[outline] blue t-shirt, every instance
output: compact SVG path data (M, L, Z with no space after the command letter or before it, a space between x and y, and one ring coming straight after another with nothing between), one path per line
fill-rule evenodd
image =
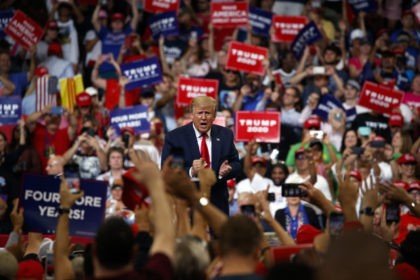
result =
M9 75L9 79L15 86L16 87L14 92L11 94L14 96L18 96L22 97L26 88L28 84L27 72L19 72L17 73L13 73ZM2 86L1 83L0 81L0 86Z
M258 91L255 96L245 96L243 99L242 107L241 110L248 111L255 111L258 103L263 99L264 93L263 91Z
M126 35L130 34L134 31L129 24L120 32L112 32L112 30L105 26L102 26L99 32L98 36L101 40L102 44L102 54L106 54L111 53L113 54L115 60L117 59L122 46L125 42ZM104 63L101 67L101 71L111 70L114 68L108 63Z

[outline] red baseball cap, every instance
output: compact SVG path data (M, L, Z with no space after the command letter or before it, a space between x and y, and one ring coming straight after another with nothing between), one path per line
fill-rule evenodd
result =
M397 181L393 181L392 184L398 187L403 188L406 190L408 189L409 185L407 182L400 180L395 180Z
M358 180L358 181L362 181L362 177L360 172L357 170L351 170L350 172L350 176L352 176Z
M392 127L402 127L403 125L403 117L401 113L396 112L391 114L389 120L389 126Z
M385 139L381 136L375 136L372 140L373 143L374 141L377 142L385 142Z
M62 53L62 48L60 43L56 42L52 42L48 47L48 52L47 50L48 55L61 55Z
M313 128L320 129L321 125L321 121L319 117L313 116L306 120L304 124L304 128L308 129Z
M55 20L51 20L47 22L46 27L48 29L58 29L58 25L56 21Z
M236 184L236 179L235 178L231 179L227 180L227 181L226 183L228 188L235 188Z
M119 20L124 21L125 19L125 15L123 13L115 12L117 13L113 13L111 17L111 21Z
M264 165L268 164L267 163L267 160L265 158L258 156L254 156L252 159L252 164L261 163Z
M38 77L42 77L49 74L49 72L47 68L43 66L39 66L35 69L34 74L34 75Z
M321 231L313 226L308 224L303 224L305 225L300 226L297 233L296 238L296 243L298 244L313 243L314 240L317 235L321 234Z
M76 103L78 107L82 107L91 106L92 102L91 101L91 97L88 93L84 92L83 92L78 95L77 95L76 99Z
M32 259L28 260L25 260L20 262L18 267L18 271L16 277L16 279L28 279L43 280L44 278L44 271L43 267L40 262Z
M406 190L409 192L413 190L419 190L420 192L420 181L415 181L411 183Z
M398 160L398 164L414 163L418 163L417 162L415 158L412 154L408 153L401 155L399 159Z

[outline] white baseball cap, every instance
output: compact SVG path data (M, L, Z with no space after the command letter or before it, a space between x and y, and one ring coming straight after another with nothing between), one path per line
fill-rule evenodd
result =
M85 89L85 92L91 96L98 95L98 90L96 88L92 87L89 87Z

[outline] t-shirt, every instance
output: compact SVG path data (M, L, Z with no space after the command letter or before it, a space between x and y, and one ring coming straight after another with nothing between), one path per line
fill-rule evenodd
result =
M241 110L246 111L255 111L259 102L263 99L264 95L264 93L263 91L259 91L253 96L245 96L243 99Z
M48 159L51 154L62 155L66 152L70 145L70 141L67 128L58 129L54 135L48 133L45 126L41 124L37 123L35 129L32 134L33 144L41 160L42 170L44 171L47 165Z
M15 73L9 74L9 79L15 86L16 87L14 92L11 94L14 96L18 96L22 97L26 88L28 84L27 72L19 72L17 73ZM2 83L0 81L0 87L3 87Z
M73 160L79 167L79 172L80 178L85 179L96 179L96 178L101 172L100 164L99 159L96 155L97 154L91 155L82 155L82 154L78 152L73 156Z
M118 107L119 103L121 88L118 81L114 79L108 79L106 82L106 86L105 101L104 105L107 109L111 111L112 110L116 107ZM126 90L125 93L125 106L127 107L132 106L136 104L138 99L139 99L139 90L135 89L133 90Z
M66 22L57 21L59 29L59 37L62 48L63 54L63 58L73 64L77 64L79 60L79 53L78 34L72 19L71 19Z
M129 24L120 32L112 32L112 30L105 26L102 26L100 30L98 35L101 40L102 44L102 54L112 53L115 59L117 59L121 48L125 41L125 36L133 32L133 30ZM109 70L114 68L108 63L104 63L102 68L102 65L100 70Z
M286 163L287 166L290 167L294 167L295 165L295 152L301 147L301 143L297 143L291 146L287 156ZM323 145L323 152L322 156L323 162L327 164L330 163L331 159L331 156L327 147L325 146L327 145ZM341 158L341 156L337 151L334 146L332 146L337 158ZM305 146L304 144L304 148L308 148L310 144L306 144Z

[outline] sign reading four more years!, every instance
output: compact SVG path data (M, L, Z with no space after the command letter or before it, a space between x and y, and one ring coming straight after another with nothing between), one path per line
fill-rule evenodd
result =
M370 82L366 81L364 84L360 94L359 105L366 107L376 112L383 113L392 113L393 109L398 108L404 97L404 92L396 90Z
M14 39L17 43L21 44L25 49L29 49L37 44L41 39L44 33L44 29L39 26L38 24L25 14L18 9L15 14L6 27L4 32Z
M273 143L278 143L280 140L280 112L266 112L244 111L239 111L236 113L235 126L235 141L246 141L244 142L255 140L258 142Z
M159 83L162 81L162 76L161 69L159 61L157 57L152 57L128 63L122 64L121 67L122 74L129 79L129 83L125 87L126 90L130 90Z
M23 178L23 189L20 200L21 204L24 209L24 227L26 231L38 232L46 234L51 234L55 232L58 218L58 211L60 200L59 188L60 189L61 178L54 176L47 176L26 174ZM98 228L102 222L104 218L107 189L107 181L80 180L80 189L84 191L84 196L76 201L70 212L70 235L89 237L94 237Z
M230 44L226 64L226 68L241 71L252 73L259 75L264 75L265 69L263 62L268 56L268 49L264 48L232 41Z
M177 104L187 105L191 104L192 99L199 96L209 96L216 99L218 92L218 84L219 84L218 80L206 79L198 79L194 78L180 77L178 81L178 92L176 100Z
M140 105L135 106L118 109L115 109L110 112L110 116L111 120L110 121L111 125L115 128L118 134L120 134L120 129L127 127L135 128L136 133L149 132L150 130L150 124L148 120L148 116L147 107Z

